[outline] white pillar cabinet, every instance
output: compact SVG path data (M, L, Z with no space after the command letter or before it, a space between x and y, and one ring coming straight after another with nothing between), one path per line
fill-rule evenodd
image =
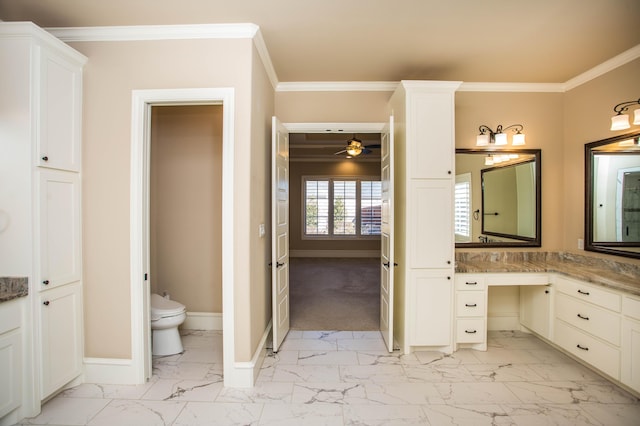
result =
M0 81L0 116L4 117L0 131L0 169L3 175L0 181L0 206L8 224L0 241L0 269L8 275L25 276L29 278L29 293L25 307L23 334L22 398L17 414L18 418L36 415L40 408L40 402L82 374L82 296L81 227L81 144L82 70L87 58L30 22L0 22L0 59L2 77Z

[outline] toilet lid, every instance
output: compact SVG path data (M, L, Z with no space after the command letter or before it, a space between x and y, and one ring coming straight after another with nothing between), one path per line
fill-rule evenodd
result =
M176 315L181 313L186 310L185 306L177 302L163 297L157 294L151 294L150 303L150 308L151 320L155 320L159 319L163 317Z

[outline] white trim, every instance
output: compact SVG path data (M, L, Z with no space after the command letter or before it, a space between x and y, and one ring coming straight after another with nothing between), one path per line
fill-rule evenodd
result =
M132 91L131 170L130 212L131 263L131 323L132 367L127 379L135 383L145 383L145 343L142 338L146 325L142 323L147 307L143 306L145 286L143 280L144 271L143 258L144 245L142 228L145 221L145 211L144 198L146 181L145 176L145 148L147 144L147 112L150 106L156 104L223 104L222 212L223 236L222 274L224 331L223 335L224 385L234 382L237 372L234 366L235 355L234 302L234 159L235 92L233 88L196 88L194 89L172 89L136 90Z
M161 40L204 39L226 38L230 39L237 38L253 38L260 28L256 25L249 23L239 23L237 24L199 24L177 25L151 25L129 26L104 26L82 27L55 27L45 28L45 30L64 42L122 41Z
M336 82L281 82L276 85L276 92L298 92L331 91L335 92L348 91L362 91L373 92L377 91L394 92L400 82L389 82L381 81L377 82L355 81L350 82L344 81L338 81Z
M257 378L267 353L267 344L269 336L271 332L272 325L272 321L270 321L265 330L258 346L251 360L247 362L235 362L234 365L235 373L233 380L228 383L225 375L225 387L249 388L253 387ZM226 366L225 368L225 373L226 375Z
M385 123L337 123L283 123L283 126L291 133L345 133L349 134L354 133L381 133L384 127Z
M565 92L565 84L561 83L501 83L479 82L463 82L457 91L470 92L513 92L532 93L536 92L547 93L560 93Z
M380 250L290 250L290 258L333 258L337 257L344 258L380 258Z
M278 87L278 77L272 62L270 56L269 52L260 30L258 29L255 34L253 38L254 45L261 59L266 73L274 90Z
M135 363L130 359L102 358L84 358L84 383L115 384L140 384L137 373Z
M223 330L223 313L197 312L187 312L185 320L181 327L182 329L191 330L208 330L219 331Z
M640 57L640 45L637 45L632 48L602 63L579 75L571 79L564 83L565 91L568 91L578 86L588 82L598 77L632 61Z

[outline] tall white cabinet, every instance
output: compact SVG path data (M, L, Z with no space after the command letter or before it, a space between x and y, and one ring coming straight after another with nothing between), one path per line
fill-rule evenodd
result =
M2 275L25 276L29 278L28 306L24 316L25 332L22 404L18 412L19 418L39 412L40 402L82 374L82 291L81 250L81 127L82 71L86 58L45 31L30 23L0 23L0 115L2 119L0 130L0 217L2 233L0 240L0 270Z
M453 199L455 140L454 135L454 95L461 82L415 81L402 81L389 102L396 125L394 136L396 165L395 170L395 221L396 225L395 260L398 265L395 270L396 296L394 323L396 339L406 354L418 347L429 347L446 352L453 352L454 239L453 224Z

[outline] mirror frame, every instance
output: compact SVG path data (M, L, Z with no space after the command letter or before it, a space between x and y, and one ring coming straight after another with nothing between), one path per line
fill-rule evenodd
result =
M584 250L634 258L640 258L640 252L632 252L619 249L619 247L639 247L640 243L625 243L609 242L599 243L593 241L593 221L594 217L593 206L593 178L592 174L593 170L594 149L606 145L627 139L640 138L640 132L636 132L616 136L585 144L585 233ZM640 150L629 151L621 150L617 152L638 152L640 156Z
M541 149L473 149L457 148L454 154L477 154L482 155L506 153L513 153L534 155L535 164L536 184L536 233L535 237L520 241L506 241L481 243L479 242L455 243L455 248L485 248L508 247L541 247L541 238L542 234L541 225L542 221L541 214L542 211L541 206L542 197L541 182Z

